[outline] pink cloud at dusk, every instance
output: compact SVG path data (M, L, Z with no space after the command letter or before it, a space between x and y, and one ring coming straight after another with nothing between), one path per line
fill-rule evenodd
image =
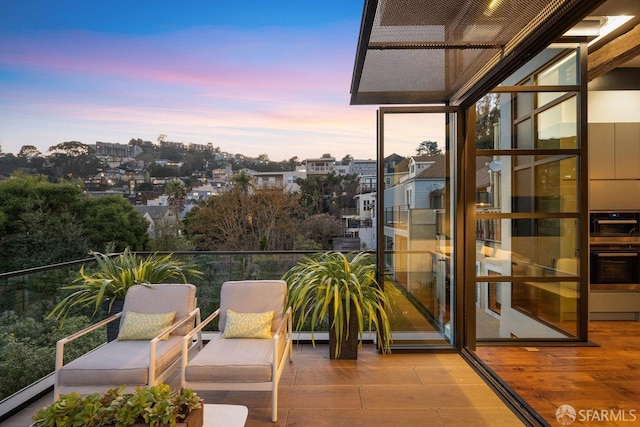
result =
M125 143L131 138L155 140L161 132L174 141L201 143L212 142L223 150L252 156L266 152L274 161L292 157L314 157L329 151L338 158L345 154L366 158L375 157L375 107L349 107L349 92L357 29L346 24L306 29L261 28L257 31L203 27L151 36L110 35L85 31L66 31L5 37L0 33L0 94L0 143L4 151L17 152L22 145L35 145L42 150L73 137L85 143L93 143L97 140ZM10 124L13 119L22 126ZM53 123L66 123L64 128Z

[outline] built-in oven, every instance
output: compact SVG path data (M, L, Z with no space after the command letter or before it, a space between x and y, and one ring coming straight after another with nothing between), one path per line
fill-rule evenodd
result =
M592 244L590 254L590 281L592 290L640 290L640 245L628 244Z
M640 231L638 226L640 219L640 212L633 211L611 212L591 212L590 217L590 232L591 238L612 237L632 237Z
M611 212L597 211L590 213L590 282L592 290L640 290L640 211L629 211Z

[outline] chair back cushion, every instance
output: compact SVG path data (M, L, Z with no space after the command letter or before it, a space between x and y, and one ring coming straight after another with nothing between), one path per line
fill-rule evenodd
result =
M287 289L285 280L249 280L245 281L230 281L223 283L220 295L219 331L224 331L228 309L241 313L263 313L273 310L275 314L273 320L271 330L272 332L276 330L284 315Z
M175 312L175 322L181 320L196 307L196 286L189 284L152 284L150 285L137 285L130 287L126 294L122 313L124 314L120 320L120 327L122 327L127 311L147 314ZM192 322L187 322L186 326L178 328L174 333L176 335L184 335L193 328Z

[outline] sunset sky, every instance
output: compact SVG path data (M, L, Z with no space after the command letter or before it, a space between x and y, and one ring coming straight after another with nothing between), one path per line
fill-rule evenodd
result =
M211 143L223 150L255 157L265 152L272 161L318 156L328 152L339 159L348 154L358 158L375 158L375 106L349 106L350 87L363 4L360 0L221 1L111 0L0 0L0 144L3 152L17 153L23 145L34 145L44 153L49 147L66 141L127 143L132 138L154 141L163 133L169 141Z

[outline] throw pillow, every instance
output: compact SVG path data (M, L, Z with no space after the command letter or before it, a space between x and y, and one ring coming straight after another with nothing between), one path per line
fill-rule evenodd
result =
M270 339L272 336L271 328L274 315L274 310L261 313L241 313L228 309L225 327L223 334L223 338L253 338Z
M120 328L119 334L117 340L150 340L157 336L160 332L173 324L176 312L174 311L166 313L158 313L150 314L127 311L124 316L124 320ZM168 340L168 335L161 339Z

